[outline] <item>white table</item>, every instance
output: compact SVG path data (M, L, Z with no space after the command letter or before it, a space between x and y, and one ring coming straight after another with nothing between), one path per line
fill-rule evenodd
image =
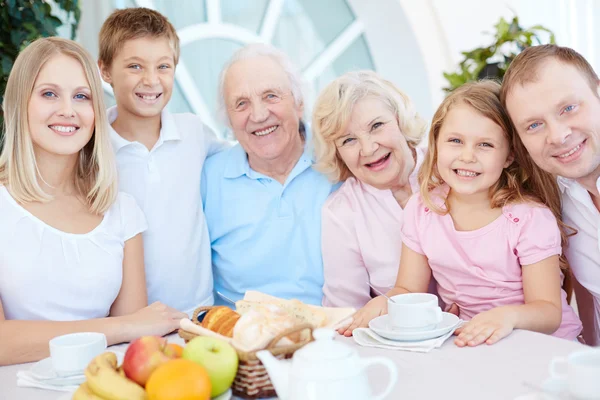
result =
M391 358L397 365L399 372L398 382L389 400L410 399L511 400L518 396L532 392L531 386L539 387L547 375L548 364L553 357L566 355L573 351L584 348L582 344L528 331L516 331L507 338L491 346L484 345L473 348L459 348L454 345L451 337L443 346L428 353L416 353L360 347L350 338L336 338L357 348L361 356L385 356ZM16 383L16 374L18 370L30 368L28 363L14 366L0 367L0 400L55 400L65 396L64 392L47 391L38 389L17 388ZM381 387L387 379L386 371L374 368L370 372L369 376L374 387ZM178 336L174 335L169 338L169 342L183 342ZM124 352L126 345L114 346Z

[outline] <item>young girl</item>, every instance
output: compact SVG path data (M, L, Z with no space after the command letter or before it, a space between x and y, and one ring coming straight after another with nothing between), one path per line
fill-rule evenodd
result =
M173 331L184 314L158 303L147 306L141 232L146 229L145 219L132 197L116 192L116 169L109 141L100 80L94 61L84 49L74 42L58 38L45 38L32 43L18 57L10 74L4 98L5 141L0 160L0 300L0 365L36 361L48 355L48 340L62 334L81 331L105 332L109 344L129 341L141 335L162 335Z
M439 295L446 304L456 303L460 310L460 318L470 321L458 330L455 342L459 346L495 343L516 329L526 329L575 340L581 330L581 322L566 301L566 294L561 288L562 275L559 267L568 268L567 260L561 257L561 245L566 243L565 228L560 221L560 203L555 178L536 167L528 157L499 101L499 84L489 81L462 85L447 97L434 115L429 138L429 150L419 174L420 194L414 195L407 204L402 232L403 244L400 266L395 287L388 292L388 296L412 292L425 292L432 273L438 284ZM372 300L354 315L352 324L338 331L349 336L355 327L366 326L371 319L387 312L387 300L381 296Z

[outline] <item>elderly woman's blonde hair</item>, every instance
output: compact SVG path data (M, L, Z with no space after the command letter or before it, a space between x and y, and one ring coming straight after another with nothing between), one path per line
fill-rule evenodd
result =
M86 50L74 41L55 37L38 39L20 53L11 71L7 84L3 102L4 118L4 144L0 159L0 184L5 185L15 199L21 203L50 201L52 197L41 188L39 180L44 178L39 176L30 129L28 123L28 106L38 74L48 60L57 55L62 54L73 58L81 64L90 87L95 120L94 131L90 140L80 151L74 178L75 185L80 195L84 197L91 212L102 214L114 203L117 193L116 166L108 134L108 126L100 78L94 60Z
M312 128L316 163L314 167L325 175L334 183L345 180L353 175L340 157L335 144L335 140L344 134L351 117L354 106L364 98L373 97L382 101L397 117L400 130L406 139L409 146L414 149L420 142L426 131L426 123L417 113L409 97L393 84L372 71L357 71L346 73L329 84L320 94L314 106Z

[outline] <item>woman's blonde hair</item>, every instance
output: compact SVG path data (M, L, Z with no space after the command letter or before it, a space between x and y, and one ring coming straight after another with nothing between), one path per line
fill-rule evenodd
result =
M108 126L100 78L94 60L85 49L73 41L56 37L37 39L20 53L11 71L7 84L3 103L4 117L4 144L0 159L0 184L7 186L14 198L21 203L50 201L52 197L43 191L38 180L38 172L30 130L28 124L28 106L38 74L48 60L56 55L61 54L71 57L81 64L90 87L95 120L95 126L91 139L80 151L74 179L79 194L84 197L91 212L98 214L104 213L114 202L117 192L116 167L108 133Z
M393 84L372 71L357 71L346 73L332 82L321 92L314 106L312 127L314 147L316 159L315 168L324 174L333 182L343 181L353 175L340 157L335 144L335 140L345 133L354 107L362 99L371 96L380 100L396 115L400 130L405 137L410 147L415 148L420 142L426 131L426 123L417 113L409 97Z
M495 208L515 203L532 202L543 204L551 210L557 220L561 233L562 245L567 246L570 227L562 222L560 193L555 177L538 167L531 159L515 130L507 113L500 102L500 85L491 79L478 82L468 83L456 89L447 96L434 114L429 134L429 148L419 173L420 192L425 204L434 211L441 214L449 213L449 206L446 202L444 209L432 199L432 191L444 183L437 169L438 150L436 145L442 127L446 117L452 108L457 105L467 105L502 128L508 141L514 161L504 170L496 184L490 188L491 206ZM563 254L560 259L561 268L568 269L568 263Z

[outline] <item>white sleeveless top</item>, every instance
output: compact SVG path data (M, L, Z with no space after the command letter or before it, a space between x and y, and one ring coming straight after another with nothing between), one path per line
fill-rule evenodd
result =
M106 317L121 288L123 271L124 245L127 240L147 229L145 217L132 196L120 192L115 202L105 214L100 224L90 232L85 234L65 233L46 224L19 205L4 186L0 186L0 297L6 319L70 321Z

